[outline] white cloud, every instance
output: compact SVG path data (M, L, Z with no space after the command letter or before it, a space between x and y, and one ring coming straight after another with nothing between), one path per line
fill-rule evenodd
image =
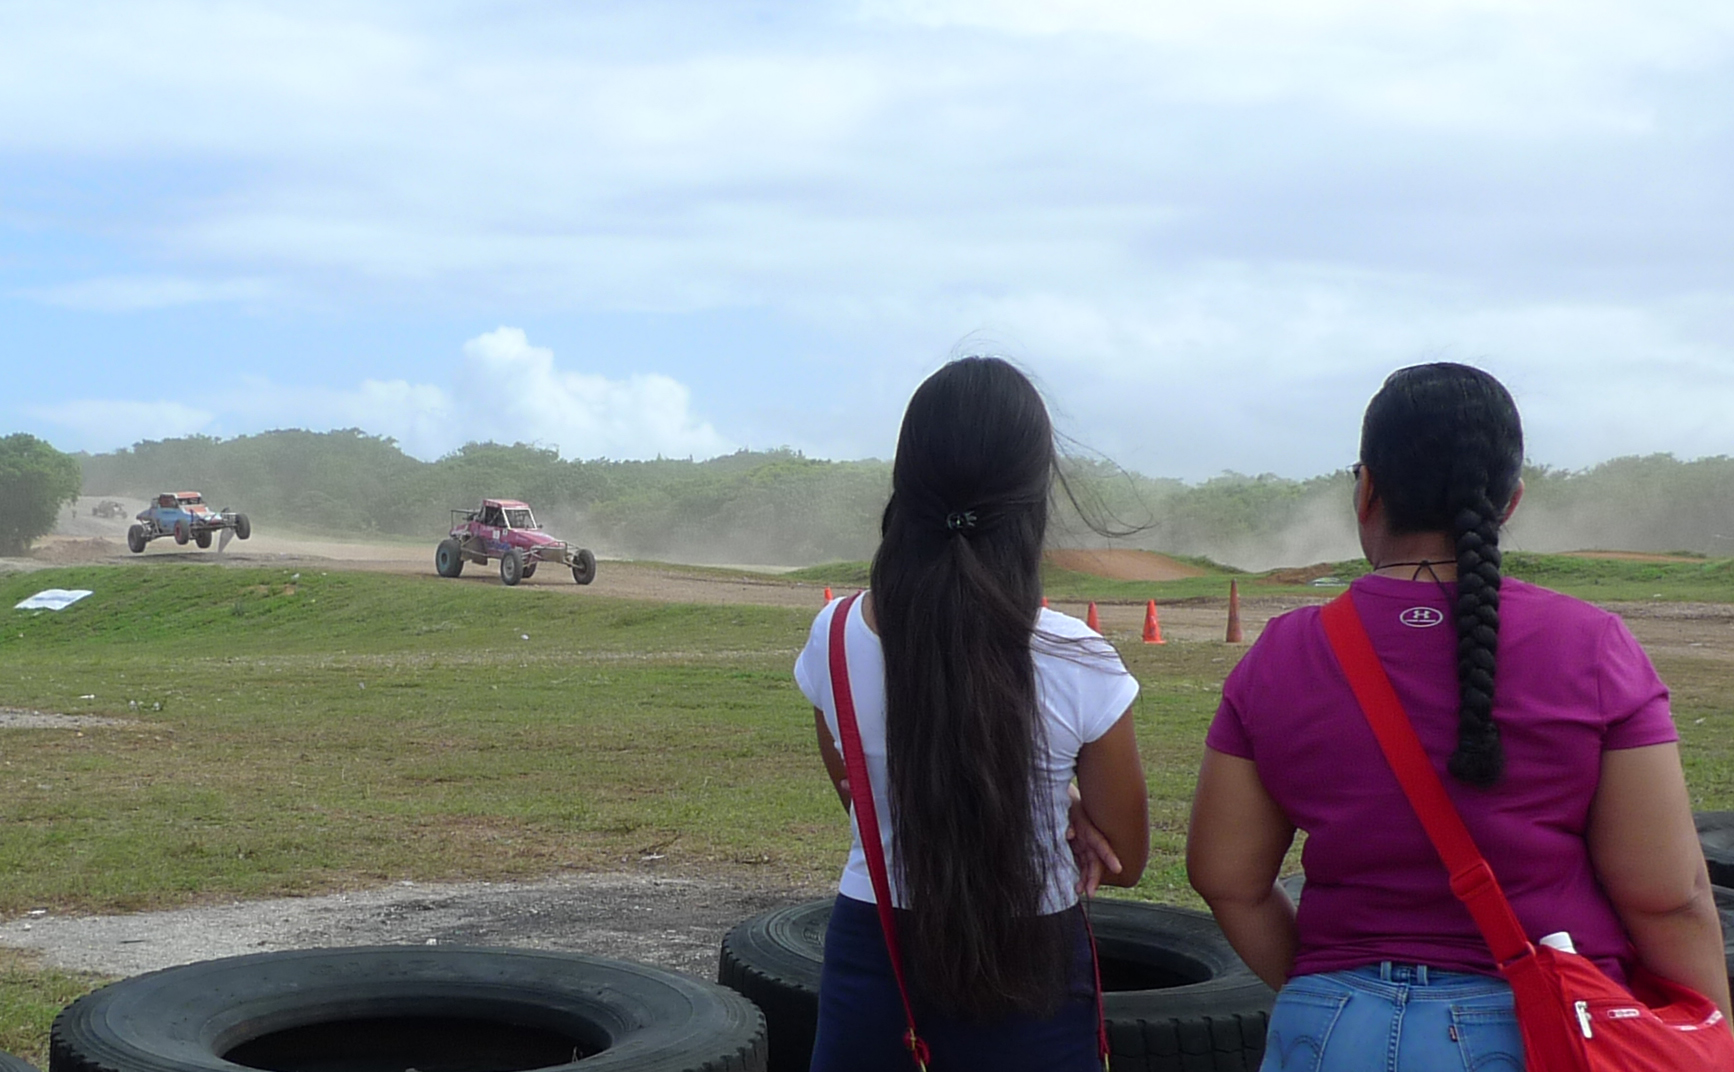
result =
M220 391L201 401L202 409L178 403L113 400L82 400L31 409L35 417L74 432L84 449L105 450L125 446L141 438L159 439L198 432L234 436L283 426L325 430L351 427L396 439L407 452L430 460L472 441L523 442L557 449L565 458L713 457L736 447L692 411L689 388L668 376L649 374L618 380L560 368L551 350L531 345L523 329L503 327L466 341L451 386L369 379L350 389L288 387L250 376L239 388Z
M643 457L649 455L712 457L733 448L709 423L696 420L690 411L690 391L682 384L664 375L636 375L624 381L558 369L550 349L532 346L522 329L503 327L466 342L464 372L470 386L460 397L460 405L477 427L491 429L492 438L503 442L526 441L557 447L565 457Z

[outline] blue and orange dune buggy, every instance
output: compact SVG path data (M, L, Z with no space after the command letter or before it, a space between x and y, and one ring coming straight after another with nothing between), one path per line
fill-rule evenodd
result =
M177 544L182 545L192 542L203 550L211 545L213 533L224 533L219 549L227 543L229 531L244 541L250 537L251 527L248 515L225 509L216 513L204 504L201 494L194 491L159 493L145 510L136 515L136 523L130 527L127 537L129 550L141 554L149 542L160 537L172 536Z

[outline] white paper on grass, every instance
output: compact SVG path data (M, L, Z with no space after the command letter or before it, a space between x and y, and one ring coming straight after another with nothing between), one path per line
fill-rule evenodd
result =
M59 611L92 594L90 590L77 590L49 589L36 594L15 605L15 609L27 609Z

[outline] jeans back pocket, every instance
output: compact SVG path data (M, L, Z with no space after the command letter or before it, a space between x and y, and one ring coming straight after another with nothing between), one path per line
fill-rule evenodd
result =
M1267 1031L1265 1055L1259 1072L1317 1072L1331 1035L1350 994L1292 980L1279 993L1271 1012Z

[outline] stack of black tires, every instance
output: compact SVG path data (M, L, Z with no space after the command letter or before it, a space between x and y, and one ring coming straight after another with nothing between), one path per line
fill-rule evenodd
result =
M272 1072L512 1072L582 1065L583 1072L623 1069L670 1072L805 1072L813 1045L823 938L831 907L829 899L772 910L736 925L722 941L718 986L648 966L571 954L525 950L446 947L376 947L268 953L197 963L127 979L84 996L61 1013L53 1026L49 1072L233 1072L236 1065ZM1098 899L1090 911L1101 959L1112 1064L1116 1072L1252 1072L1260 1065L1273 993L1240 962L1209 915L1168 906ZM1698 814L1698 829L1723 921L1725 959L1734 970L1734 811ZM0 1072L37 1072L18 1058L0 1053ZM1297 897L1304 883L1297 875L1283 883Z

